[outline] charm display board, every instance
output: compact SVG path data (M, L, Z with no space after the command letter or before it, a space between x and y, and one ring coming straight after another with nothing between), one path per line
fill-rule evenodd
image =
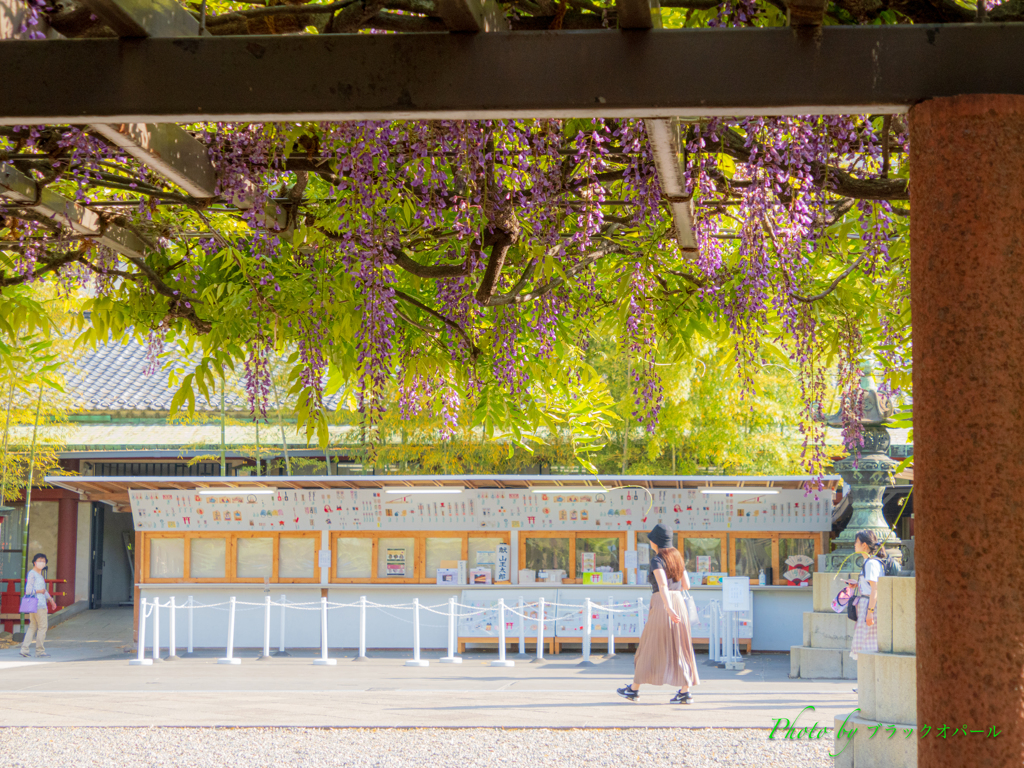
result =
M473 489L457 494L391 494L378 490L318 489L280 489L271 494L236 492L209 494L177 490L131 490L130 494L135 530L163 530L288 531L309 530L368 531L439 530L649 530L656 522L678 531L826 531L831 529L831 493L807 494L802 490L780 490L775 494L703 494L698 489L664 490L616 489L605 492L573 493Z

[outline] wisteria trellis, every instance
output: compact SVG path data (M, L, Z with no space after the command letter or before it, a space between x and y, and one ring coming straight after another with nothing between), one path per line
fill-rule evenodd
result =
M210 389L223 365L243 365L253 413L267 410L269 362L274 353L294 353L291 374L305 424L323 423L325 385L351 382L370 433L388 407L440 414L446 436L459 425L489 420L535 423L559 398L585 402L591 393L577 386L589 336L598 332L613 335L630 361L635 421L653 431L664 394L657 365L674 361L698 336L735 347L739 364L748 371L780 353L802 385L807 467L817 470L822 426L814 420L828 381L825 367L842 359L848 385L860 354L871 350L895 373L903 372L908 355L906 128L893 118L833 116L705 120L684 126L685 169L699 251L689 255L678 250L642 121L607 120L461 121L191 126L218 170L217 199L192 200L93 135L69 127L0 129L0 150L8 162L137 233L151 248L143 264L115 256L21 207L6 206L0 224L5 270L0 283L6 299L33 281L52 280L69 290L95 279L96 297L86 302L95 324L85 337L129 330L149 340L154 358L169 340L201 346L207 358L185 386Z

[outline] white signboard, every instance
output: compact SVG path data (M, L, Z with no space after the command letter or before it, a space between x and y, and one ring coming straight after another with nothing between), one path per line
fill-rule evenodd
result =
M724 611L746 611L750 609L750 586L749 579L745 576L740 577L723 577L722 582L723 591L722 596L722 607Z

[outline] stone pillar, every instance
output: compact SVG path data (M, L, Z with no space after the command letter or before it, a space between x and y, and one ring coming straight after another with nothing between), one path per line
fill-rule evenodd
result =
M61 497L58 501L57 552L57 571L54 578L68 580L61 590L67 594L56 598L58 605L62 607L73 604L75 600L78 522L78 497L65 498Z
M1021 500L1024 487L1024 96L982 95L934 99L917 105L910 111L911 222L915 463L916 528L918 725L981 728L985 733L918 739L921 768L1020 768L1024 761L1024 505ZM997 738L986 737L990 726L1002 732Z

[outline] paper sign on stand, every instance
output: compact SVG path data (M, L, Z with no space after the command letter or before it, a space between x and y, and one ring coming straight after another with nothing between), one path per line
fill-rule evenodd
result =
M727 611L745 611L750 609L750 587L749 578L744 577L726 577L722 578L723 597L722 610Z

